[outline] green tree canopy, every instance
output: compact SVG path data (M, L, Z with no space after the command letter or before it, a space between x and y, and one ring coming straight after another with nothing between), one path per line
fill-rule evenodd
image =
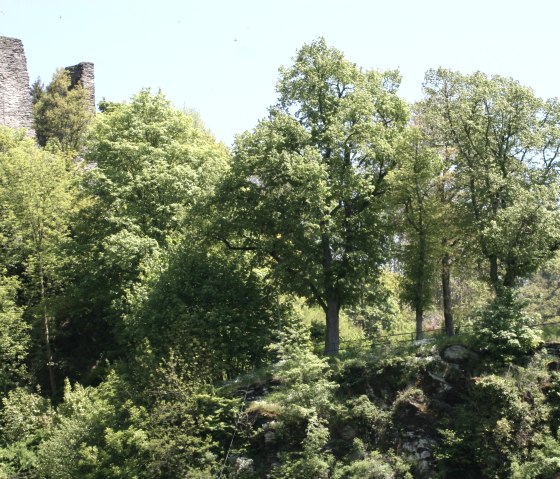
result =
M60 305L59 314L70 319L66 324L64 347L68 356L76 357L76 348L87 351L84 364L76 364L79 370L87 371L101 355L117 354L114 332L124 313L128 311L128 302L134 288L159 255L163 254L168 245L196 235L197 228L193 208L212 193L215 183L228 166L228 152L207 131L196 126L192 118L172 106L162 93L153 94L144 89L127 103L102 102L91 132L85 156L88 170L84 176L83 190L87 203L75 220L73 250L69 252L75 266L67 270L69 284L64 303Z
M398 223L399 246L400 260L403 266L404 280L404 296L408 303L414 308L416 316L416 338L422 340L423 317L425 308L433 302L435 281L438 260L441 256L442 212L439 193L443 164L436 150L430 147L427 138L419 128L411 127L399 143L400 160L399 167L391 172L392 193L401 219Z
M161 92L155 95L144 89L134 97L130 103L101 103L102 112L94 124L85 158L93 166L86 181L87 188L95 200L94 208L100 213L100 220L103 235L125 229L131 233L152 238L162 245L186 223L188 213L195 204L212 193L214 186L228 166L227 149L216 141L206 130L196 125L193 118L174 108Z

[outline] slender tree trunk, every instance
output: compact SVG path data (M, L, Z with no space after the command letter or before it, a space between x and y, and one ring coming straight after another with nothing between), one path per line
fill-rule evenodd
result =
M423 318L425 298L426 278L426 251L427 247L425 234L422 230L419 235L418 267L418 275L416 284L415 301L416 325L416 340L420 340L423 339Z
M422 340L423 338L423 309L424 309L422 305L417 305L416 310L416 340Z
M451 261L449 253L445 253L442 259L442 266L441 275L443 299L443 307L445 331L448 336L453 336L455 333L453 316L452 311L450 278L451 276Z
M327 302L326 317L325 353L330 356L338 354L340 345L339 328L339 322L340 302L335 298L329 298Z
M44 336L46 351L47 367L49 378L49 382L51 390L51 396L54 397L57 391L54 370L54 365L53 354L51 346L49 322L48 314L45 300L46 296L45 289L44 273L41 259L39 262L39 270L40 290L42 307L44 331Z
M326 319L325 353L330 356L338 355L340 341L339 332L339 323L340 297L333 282L333 277L332 264L333 260L330 242L330 237L326 230L326 223L321 221L321 240L323 252L322 264L325 278L326 303L324 307Z

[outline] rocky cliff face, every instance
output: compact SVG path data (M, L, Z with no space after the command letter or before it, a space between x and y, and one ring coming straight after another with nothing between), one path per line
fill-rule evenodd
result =
M26 59L22 41L18 39L6 37L0 37L0 124L16 128L26 128L31 129L33 124L31 98L29 88L29 78Z

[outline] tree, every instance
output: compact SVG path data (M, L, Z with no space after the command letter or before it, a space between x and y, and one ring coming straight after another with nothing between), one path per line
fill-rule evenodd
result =
M162 93L153 94L144 89L127 103L103 103L93 125L84 158L90 167L83 178L83 190L87 203L75 220L73 248L67 252L74 259L72 267L67 269L67 281L71 284L59 306L59 315L66 318L63 343L65 354L73 359L73 369L66 372L73 376L87 373L101 357L120 355L116 342L116 329L122 327L122 319L129 309L129 301L134 295L133 291L170 244L180 243L183 237L195 237L197 229L193 209L202 199L212 194L215 183L228 165L228 151L203 129L196 127L192 118L172 106Z
M44 147L50 142L52 146L57 148L73 157L80 153L83 147L87 130L94 117L90 104L88 91L80 84L71 87L70 75L68 71L60 69L54 73L51 83L44 90L39 79L32 86L33 109L34 115L34 126L39 144Z
M383 258L384 227L383 197L387 190L386 177L396 163L395 142L403 130L408 114L406 104L395 94L400 80L397 72L363 71L345 59L343 54L320 39L299 49L292 68L281 69L277 89L279 96L278 104L271 108L269 118L260 122L254 131L238 136L235 146L233 166L218 195L221 214L215 231L230 248L253 251L270 264L286 289L301 295L321 306L326 317L325 351L335 355L339 347L339 313L342 306L352 304L365 278L375 274Z
M400 158L399 167L393 171L391 176L393 193L402 216L402 224L399 225L401 250L401 260L403 264L405 297L414 309L416 318L416 339L423 339L423 317L425 308L433 301L436 264L441 249L438 243L441 227L441 211L438 194L440 175L443 165L436 151L428 146L427 141L418 127L411 127L399 145Z
M544 101L536 97L532 90L511 79L498 76L488 77L481 73L466 75L443 69L427 72L424 88L426 108L429 112L430 127L456 149L454 160L455 173L461 193L458 199L468 220L469 236L475 239L477 253L487 261L489 281L497 291L501 286L512 287L518 279L535 271L560 245L560 216L557 205L557 171L560 143L559 121L560 107L557 101Z
M69 237L69 215L75 204L75 194L73 176L66 168L66 163L63 158L37 148L33 140L9 129L1 129L0 134L0 210L2 214L0 222L2 245L4 266L13 274L18 273L26 287L26 301L33 306L42 323L46 364L48 372L51 394L56 394L55 366L52 344L52 313L50 309L49 300L60 285L60 271L66 262L61 252L62 245Z
M453 162L454 156L454 148L436 140L435 144L439 148L443 166L440 173L440 179L438 187L438 192L440 211L441 238L440 259L441 266L440 270L443 312L446 335L451 336L455 335L455 328L452 304L452 283L451 278L453 265L457 262L461 253L460 248L462 244L463 218L458 212L456 199L457 191Z
M437 115L425 102L417 102L414 107L414 124L421 130L425 144L439 155L441 165L437 187L437 193L439 216L440 260L441 298L442 302L445 330L450 337L455 334L453 307L452 280L452 271L453 269L457 280L457 271L471 259L466 253L468 250L469 236L464 230L468 230L468 225L458 200L460 189L457 182L455 162L457 150L450 139L438 127ZM436 114L436 119L431 115ZM465 276L470 277L470 272Z

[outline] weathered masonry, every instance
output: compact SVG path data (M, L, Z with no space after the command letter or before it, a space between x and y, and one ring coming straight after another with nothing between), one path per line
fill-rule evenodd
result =
M0 36L0 124L14 128L26 128L32 131L33 125L33 119L29 77L27 68L27 64L22 41L18 39ZM81 83L89 93L90 106L95 112L95 97L94 64L89 62L84 62L66 68L70 75L71 88Z
M26 58L24 52L22 41L18 39L5 37L0 37L0 124L16 128L26 128L31 129L33 121L32 114L32 109Z
M80 84L88 91L90 107L95 111L95 94L94 71L94 64L90 62L82 62L76 65L64 68L70 73L71 87L72 88L78 84Z

